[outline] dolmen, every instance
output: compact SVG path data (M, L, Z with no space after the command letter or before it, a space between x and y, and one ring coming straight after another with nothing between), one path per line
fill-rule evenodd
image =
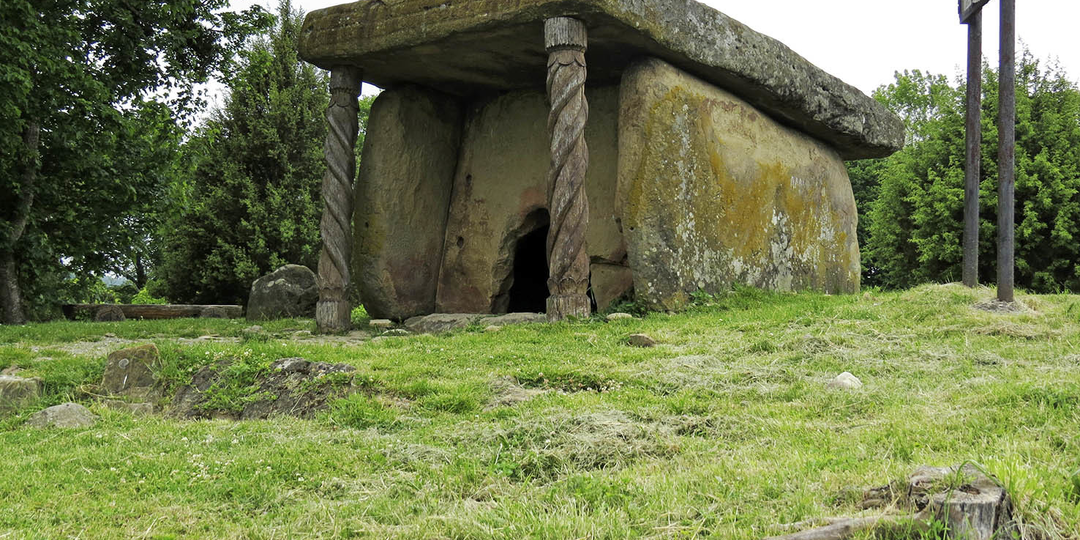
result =
M777 290L858 291L860 275L856 206L844 161L887 156L903 147L903 122L874 100L808 62L786 46L703 4L686 0L367 0L314 11L305 17L300 44L301 58L331 71L327 176L324 180L323 259L320 263L321 305L337 314L351 275L355 277L369 315L398 320L434 312L491 313L542 311L553 321L605 308L628 293L655 309L679 309L698 291L717 293L739 284ZM357 98L362 80L383 88L370 110L357 178L353 177Z

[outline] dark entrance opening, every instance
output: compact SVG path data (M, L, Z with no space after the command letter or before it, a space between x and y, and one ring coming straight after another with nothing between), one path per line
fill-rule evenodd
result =
M547 224L519 238L513 260L513 281L509 292L508 312L531 312L542 313L546 311L546 300L548 296L547 280L549 280L546 243L549 229Z

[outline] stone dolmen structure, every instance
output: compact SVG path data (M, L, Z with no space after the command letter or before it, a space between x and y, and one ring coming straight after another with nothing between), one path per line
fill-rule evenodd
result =
M322 330L336 330L349 324L345 289L354 275L371 316L397 319L436 312L546 311L550 320L586 315L631 291L653 308L676 309L696 290L718 292L736 283L781 290L857 291L860 272L855 203L843 160L888 156L904 144L901 120L853 87L824 72L781 44L706 6L690 0L366 0L311 12L302 27L301 57L331 72L330 134L328 138L318 320ZM384 88L372 107L355 187L353 148L357 132L356 101L363 80Z

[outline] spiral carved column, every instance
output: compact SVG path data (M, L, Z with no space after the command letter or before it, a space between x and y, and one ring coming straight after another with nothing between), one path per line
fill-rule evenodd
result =
M547 77L547 89L551 107L548 122L551 156L548 180L548 198L551 220L547 244L549 271L547 309L548 321L563 320L569 316L588 317L591 310L588 294L589 276L589 257L586 252L585 238L589 219L588 203L585 191L585 180L589 157L584 133L589 111L584 91L587 70L584 54L587 47L587 31L582 21L566 17L558 17L545 20L545 44L549 55Z
M317 330L325 334L349 330L351 309L347 295L350 278L349 264L351 259L352 237L353 187L356 165L354 149L358 133L358 102L362 81L362 74L357 68L344 66L332 70L330 80L331 99L327 112L328 130L325 148L327 170L323 177L322 190L324 209L320 225L322 248L318 265L319 300L316 309Z

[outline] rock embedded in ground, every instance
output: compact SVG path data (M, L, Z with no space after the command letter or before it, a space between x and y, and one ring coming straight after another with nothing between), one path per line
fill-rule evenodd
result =
M138 402L127 402L120 400L103 400L104 405L112 409L128 412L135 416L144 416L152 414L154 411L154 406L152 403Z
M126 318L121 307L116 305L105 305L98 308L94 316L95 322L121 322L126 320Z
M454 314L446 313L438 313L429 315L410 318L405 321L405 326L411 331L417 333L442 333L465 328L479 320L483 316L478 314L466 314L458 313Z
M248 321L296 317L314 317L315 307L318 300L318 293L315 274L305 266L289 264L257 279L252 285L246 309Z
M633 315L626 313L619 312L615 313L611 313L604 318L609 322L620 320L633 319Z
M0 371L0 376L13 376L18 374L19 372L24 371L22 367L16 366L10 366Z
M373 319L369 321L369 326L377 329L384 330L393 327L393 321L386 319Z
M410 334L408 330L400 328L392 328L385 331L382 335L391 336L406 336Z
M153 343L136 347L127 348L112 352L108 355L101 386L107 392L114 395L129 395L133 393L145 393L146 389L152 388L155 384L154 370L158 368L160 355L157 348Z
M263 332L263 327L258 325L254 325L245 328L241 331L243 335L248 336L256 335ZM215 336L202 336L205 337L217 337Z
M40 397L41 389L41 385L38 379L20 377L12 375L0 375L0 412L7 410L15 409L33 402Z
M496 332L501 330L502 328L501 326L491 325L484 327L484 332L487 333Z
M27 421L28 426L42 428L47 427L70 428L92 427L96 422L97 417L82 405L70 402L47 408L31 415Z
M492 317L486 317L481 322L490 326L501 326L519 324L524 324L547 323L547 316L543 313L535 313L519 312L517 313L509 313Z
M627 337L627 344L632 346L645 348L649 347L653 347L658 343L652 338L645 334L633 334Z
M861 388L863 385L862 381L849 372L843 372L827 384L827 388L846 389L851 390Z

